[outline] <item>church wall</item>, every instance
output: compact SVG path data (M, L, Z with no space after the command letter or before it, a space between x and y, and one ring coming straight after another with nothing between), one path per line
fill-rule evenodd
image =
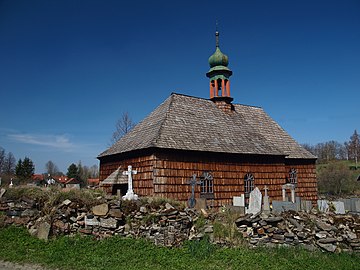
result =
M136 157L118 157L106 160L101 160L100 165L100 181L102 181L120 166L126 171L128 165L132 165L134 170L138 170L138 174L133 175L133 185L135 193L141 196L155 196L171 198L182 201L187 201L191 193L191 188L188 183L194 173L196 174L198 182L204 172L210 172L214 179L214 199L209 199L210 204L216 207L224 205L231 205L234 196L239 196L245 192L244 182L244 178L247 173L251 173L254 177L254 186L258 187L263 194L266 185L268 188L268 194L271 200L282 200L282 186L286 183L290 169L294 167L297 171L298 182L296 190L296 195L304 199L316 201L317 197L317 188L315 162L311 160L286 160L281 156L255 156L218 154L208 153L201 153L182 151L158 151L154 153ZM200 198L200 187L198 184L195 189L195 198Z
M108 177L109 175L120 167L125 171L130 164L134 170L137 170L137 174L133 176L133 186L135 193L141 196L148 196L153 194L153 166L155 158L154 155L144 155L146 156L132 157L126 157L108 160L100 160L100 181L102 181ZM105 187L104 188L107 192L111 193L111 186Z
M154 166L154 194L157 196L169 197L184 201L189 199L191 192L191 188L188 182L194 173L199 181L201 176L206 171L212 173L214 180L214 199L212 203L215 207L232 204L233 196L239 196L244 193L244 178L247 173L252 173L255 179L254 184L264 193L265 184L269 189L268 194L272 200L282 200L282 185L286 183L286 176L287 172L283 158L275 157L260 158L260 157L239 157L223 155L195 155L192 153L185 154L165 153L167 154L157 154ZM195 197L200 198L200 186L198 185L195 190Z
M297 173L297 186L295 191L297 196L298 196L305 200L310 200L314 202L318 199L317 194L317 187L316 168L315 161L299 160L292 160L287 162L286 169L287 175L292 168L296 169Z

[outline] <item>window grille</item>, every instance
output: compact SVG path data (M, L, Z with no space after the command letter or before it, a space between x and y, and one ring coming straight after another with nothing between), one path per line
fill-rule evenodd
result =
M249 197L250 193L254 188L254 177L251 173L247 173L244 178L245 192L245 196L248 197Z
M202 194L206 194L213 193L213 176L208 172L204 172L202 176L203 178L201 182L201 192Z
M292 184L297 184L297 173L296 169L292 168L289 172L289 182Z

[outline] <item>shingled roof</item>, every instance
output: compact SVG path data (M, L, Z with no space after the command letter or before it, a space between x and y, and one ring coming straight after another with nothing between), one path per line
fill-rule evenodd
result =
M148 116L117 142L107 150L100 154L98 158L143 149L156 148L211 152L239 154L283 155L289 158L313 159L317 158L303 148L280 127L262 108L244 105L234 104L234 111L229 114L218 108L214 102L210 100L173 93Z

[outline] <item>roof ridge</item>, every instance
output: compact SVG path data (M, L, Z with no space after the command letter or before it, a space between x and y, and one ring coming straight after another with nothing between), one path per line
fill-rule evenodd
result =
M158 130L158 134L155 138L155 144L157 144L158 140L160 140L161 135L163 128L164 124L166 121L168 117L170 108L171 108L174 101L174 95L172 95L177 93L172 93L170 96L170 101L167 107L167 109L164 117L162 121L159 129Z

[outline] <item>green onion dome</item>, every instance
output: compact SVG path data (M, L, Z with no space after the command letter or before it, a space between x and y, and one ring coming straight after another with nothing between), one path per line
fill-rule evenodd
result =
M228 66L228 56L227 56L221 52L220 48L217 45L215 53L209 57L208 61L211 68L217 66Z

